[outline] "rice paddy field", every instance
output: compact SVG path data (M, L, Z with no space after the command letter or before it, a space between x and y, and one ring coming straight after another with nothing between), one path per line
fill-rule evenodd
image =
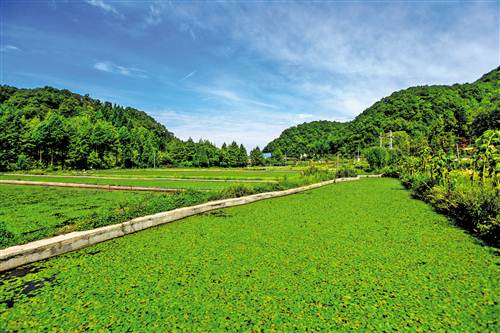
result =
M436 213L425 203L412 199L396 179L365 179L359 181L332 185L299 194L211 212L133 234L4 273L0 279L0 331L175 331L179 332L228 331L388 331L495 332L499 326L499 257L496 249L485 246L462 230L455 227L443 216Z

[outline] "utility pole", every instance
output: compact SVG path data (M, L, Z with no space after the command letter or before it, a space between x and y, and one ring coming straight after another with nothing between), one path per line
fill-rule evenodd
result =
M389 149L391 149L392 151L393 147L393 141L392 130L390 130L389 137Z

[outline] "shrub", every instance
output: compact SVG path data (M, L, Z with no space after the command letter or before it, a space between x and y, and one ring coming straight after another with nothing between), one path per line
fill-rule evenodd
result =
M427 176L417 175L410 179L405 179L404 184L412 190L414 196L429 203L437 210L453 218L457 225L475 234L488 243L498 246L500 239L500 197L497 189L490 186L484 186L478 183L470 183L456 182L446 186L437 184L436 181Z
M491 187L476 184L472 185L462 186L455 188L448 192L448 213L453 216L459 225L477 234L487 241L498 245L500 238L500 198L497 190Z
M422 174L418 174L411 176L407 175L402 179L404 186L412 190L413 196L420 199L425 199L425 195L437 184L436 180L431 178L432 177Z
M381 172L383 177L399 178L400 177L400 173L398 169L396 167L392 166L387 166L383 168L379 171Z
M346 168L344 169L337 170L336 174L336 178L357 177L357 171L356 169Z
M388 149L381 147L372 147L364 150L363 152L369 164L372 169L378 169L383 167L387 165L390 161L391 157Z
M307 184L310 183L323 181L330 180L335 178L335 174L331 171L326 169L320 169L314 166L311 166L301 172L301 177L303 181L303 184Z

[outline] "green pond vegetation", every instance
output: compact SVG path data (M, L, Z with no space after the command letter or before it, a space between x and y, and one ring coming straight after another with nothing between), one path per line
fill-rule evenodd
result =
M299 171L288 168L244 169L233 168L217 169L197 169L165 168L157 169L116 169L88 171L86 173L90 175L101 176L116 176L129 177L160 178L165 177L169 178L202 179L237 180L276 180L281 177L293 177L298 175Z
M172 194L144 192L118 191L107 191L83 189L73 189L32 186L0 185L0 194L0 248L21 244L46 237L78 230L84 230L126 221L132 218L208 201L215 194L206 192L185 192Z
M395 179L367 179L349 183L341 183L294 195L207 213L123 237L4 273L0 283L0 331L49 330L74 331L93 330L136 331L168 330L173 331L313 331L466 331L494 331L498 328L499 272L498 251L481 243L424 203L414 199Z
M235 197L277 190L281 190L335 178L336 174L331 171L309 168L291 177L274 177L275 181L249 182L204 181L199 179L183 180L129 179L118 179L101 177L89 178L81 178L46 175L0 175L0 179L73 183L102 184L175 188L185 190L177 193L171 193L97 190L0 184L0 196L5 199L0 201L0 248L17 245L47 237L78 230L85 230L126 221L136 217L172 210L176 208L198 204L212 200ZM147 174L150 170L138 170L128 169L129 173ZM258 171L266 178L275 171ZM232 169L222 171L216 170L207 172L229 174ZM130 175L122 169L121 175Z
M214 190L220 190L230 186L239 185L252 186L260 184L261 185L266 184L266 181L249 183L245 182L219 182L191 180L183 180L143 179L121 179L101 177L93 177L95 178L83 177L45 176L19 175L10 175L0 174L0 180L22 180L27 181L50 182L75 183L91 184L110 185L135 186L146 187L156 187L172 189Z

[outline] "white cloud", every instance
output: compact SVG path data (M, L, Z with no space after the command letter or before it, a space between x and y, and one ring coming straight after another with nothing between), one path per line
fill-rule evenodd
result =
M195 112L191 112L168 110L162 110L154 112L150 112L154 117L166 125L169 130L173 131L175 135L185 140L190 137L195 140L202 138L207 139L220 146L225 142L229 143L234 140L245 145L247 149L251 149L257 145L262 148L273 139L285 128L299 124L304 122L306 117L309 120L320 119L308 114L291 114L283 112L256 109L249 107L235 111L225 110L221 111L208 109L200 109Z
M303 120L309 119L315 116L312 114L306 114L300 113L298 114L297 115L298 119Z
M94 68L97 70L110 73L118 74L126 76L142 78L147 78L146 72L137 68L120 66L115 64L111 62L98 62L94 64Z
M5 45L1 47L0 46L0 51L2 52L19 51L21 50L17 47L13 45Z
M123 15L114 7L107 3L102 0L85 0L86 3L93 6L97 7L105 11L113 14L119 17L122 17L123 19Z
M214 96L230 102L235 102L242 105L248 104L261 107L273 109L279 108L275 105L256 100L242 97L234 91L226 89L220 88L210 88L202 87L197 90L203 94Z

